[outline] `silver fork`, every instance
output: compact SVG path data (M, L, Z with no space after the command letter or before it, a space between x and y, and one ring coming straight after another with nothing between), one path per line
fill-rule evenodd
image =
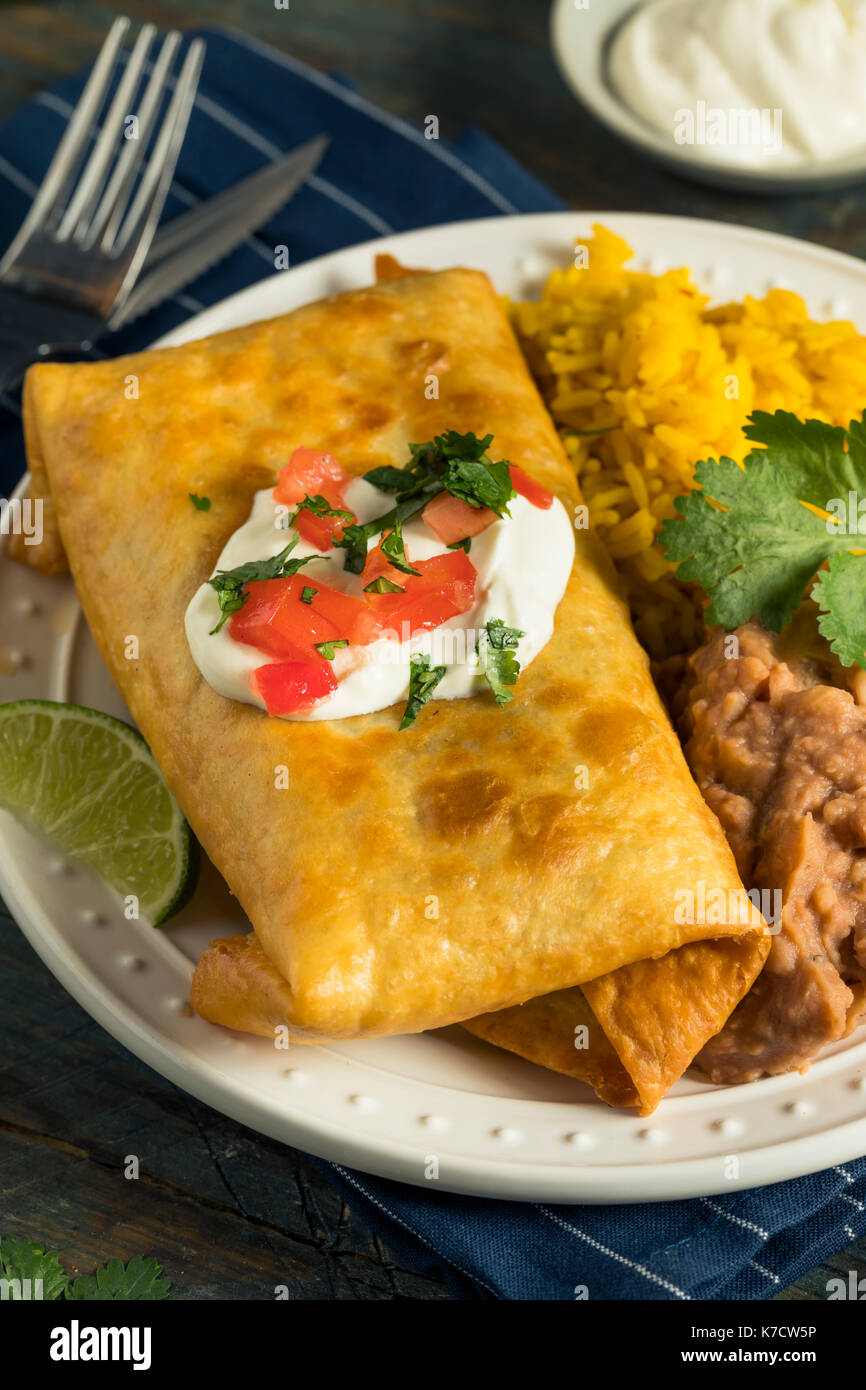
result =
M9 384L39 354L89 342L88 334L122 304L132 288L149 249L172 178L196 93L204 50L203 40L193 40L177 78L171 72L181 35L175 30L167 34L153 63L147 83L140 90L156 28L150 23L142 27L88 155L91 132L102 110L129 20L122 16L113 23L45 178L19 231L0 262L0 390ZM137 138L124 138L133 115L137 120ZM168 89L173 88L162 120L157 115Z

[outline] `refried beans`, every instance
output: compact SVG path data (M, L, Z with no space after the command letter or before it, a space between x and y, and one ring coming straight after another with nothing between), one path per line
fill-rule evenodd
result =
M842 667L816 629L813 605L805 604L783 636L774 636L753 620L732 634L720 632L689 658L678 704L685 752L699 787L728 835L745 887L781 894L781 921L774 922L772 948L760 977L719 1034L706 1045L695 1062L714 1082L733 1083L807 1067L822 1047L843 1037L866 1016L866 670Z

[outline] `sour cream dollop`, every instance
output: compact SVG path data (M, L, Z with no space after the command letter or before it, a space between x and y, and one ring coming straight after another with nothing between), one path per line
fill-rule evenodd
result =
M625 105L680 146L691 146L694 157L743 167L796 166L807 161L834 161L866 149L866 0L671 0L648 0L623 25L610 45L609 80Z
M308 721L338 719L377 711L408 698L411 655L428 654L432 666L443 665L448 669L435 691L435 699L465 698L488 688L475 657L476 635L494 617L525 633L515 653L523 671L540 652L553 635L555 611L567 585L575 553L571 519L557 498L546 511L519 495L508 504L511 515L497 520L472 540L469 557L477 572L475 606L430 632L418 633L403 642L392 636L334 651L333 669L339 683L337 689L307 709L279 717ZM266 708L251 680L253 671L274 659L231 636L228 624L212 635L221 615L216 592L207 582L196 591L185 613L185 628L192 656L206 682L222 696ZM257 492L249 519L231 536L218 559L214 573L277 555L286 546L286 507L276 503L270 488ZM318 581L358 598L363 596L363 577L344 570L345 550L335 547L323 554L300 537L291 557L321 556L300 571L312 586ZM363 524L390 510L395 499L358 477L345 488L345 504ZM423 561L448 550L418 515L403 526L404 546L411 561ZM378 536L371 538L368 550L378 544Z

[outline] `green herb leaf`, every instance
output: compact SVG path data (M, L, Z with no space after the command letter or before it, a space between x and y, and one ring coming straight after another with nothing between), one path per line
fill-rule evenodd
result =
M446 673L446 666L438 666L430 669L430 658L416 653L410 660L410 674L409 697L399 728L400 732L414 724L421 709L432 697L436 688Z
M510 516L507 503L518 495L511 482L508 462L486 463L463 459L455 459L450 462L443 479L444 486L447 491L476 508L486 507L500 516Z
M497 704L502 706L513 698L513 692L509 687L515 686L521 667L514 654L520 639L526 635L523 631L507 627L502 619L490 619L479 634L476 643L476 650L480 669L492 691Z
M220 571L207 582L217 591L221 617L209 635L217 634L231 615L241 609L249 596L244 590L247 583L294 575L310 561L324 558L321 554L292 559L288 558L298 542L298 537L294 536L280 553L265 560L247 562L230 571Z
M34 1297L36 1291L33 1287L35 1280L42 1280L41 1298L46 1301L59 1299L66 1291L69 1284L68 1277L62 1268L57 1252L47 1252L40 1246L20 1236L0 1237L0 1275L7 1280L30 1281L30 1298ZM10 1283L9 1296L13 1301L28 1290Z
M351 511L332 507L324 496L318 494L314 495L306 495L298 505L292 519L293 526L300 511L307 510L319 517L331 516L344 518L351 521L353 515Z
M448 544L447 549L452 550L462 549L468 554L471 549L471 537L464 537L464 539Z
M382 539L381 550L392 566L401 572L410 575L418 576L422 573L410 564L406 556L402 534L402 523L399 519L395 521L393 529Z
M209 498L205 496L199 496L189 492L189 497L196 509L203 511L210 511L211 503Z
M380 594L400 592L406 592L401 586L382 575L375 579L364 588L364 592Z
M434 444L441 455L447 460L482 461L486 459L486 452L493 441L493 434L488 434L480 439L472 432L461 433L457 431L451 430L435 437ZM429 444L419 448L430 448Z
M372 469L363 475L364 479L381 491L398 493L406 491L418 481L408 469L401 469L387 465Z
M80 1276L72 1284L67 1294L68 1299L78 1301L155 1301L166 1298L170 1288L170 1281L162 1277L162 1269L156 1260L135 1256L126 1265L118 1259L112 1259L92 1276Z
M364 475L365 479L382 490L400 494L405 498L423 489L432 495L444 489L467 500L473 506L491 506L500 515L509 499L517 495L511 487L507 462L492 464L486 453L493 439L492 433L480 438L471 432L448 431L422 444L410 443L411 461L404 470L386 466L373 469Z
M300 601L308 605L311 605L313 599L318 592L316 588L309 586L303 586L300 597Z
M7 1280L31 1280L31 1295L34 1281L42 1280L41 1298L46 1302L63 1298L74 1301L158 1300L166 1297L171 1286L169 1280L162 1277L162 1269L155 1260L135 1256L126 1265L114 1258L91 1276L79 1276L71 1284L56 1252L47 1252L40 1246L22 1237L1 1237L0 1242L0 1275ZM8 1295L14 1300L21 1288L11 1283Z
M866 557L846 552L832 556L829 561L828 569L818 574L810 596L819 606L818 627L844 665L866 666Z
M824 613L818 623L842 661L866 666L862 616L866 599L866 557L851 555L862 539L857 530L856 498L866 496L866 428L862 419L845 430L816 421L801 422L788 412L755 412L746 430L747 437L767 447L751 452L742 469L730 459L698 462L694 473L697 490L675 501L680 517L663 523L659 543L677 567L677 578L700 583L712 601L706 612L707 621L731 630L755 616L772 632L782 631L824 562L830 561L830 573L821 575L811 594ZM832 518L851 509L849 493L856 499L852 530L815 514L804 502L831 513Z
M333 640L313 644L316 650L327 660L334 660L335 648L343 648L349 645L348 639L335 639Z

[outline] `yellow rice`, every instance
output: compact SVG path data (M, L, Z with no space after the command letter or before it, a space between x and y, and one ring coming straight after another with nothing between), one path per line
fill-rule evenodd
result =
M662 520L675 514L674 499L689 488L697 460L725 455L741 461L751 446L741 433L750 411L785 409L799 415L845 425L866 406L866 339L848 322L817 323L808 317L802 298L787 290L773 289L761 300L750 297L712 310L692 282L687 267L656 275L625 269L633 251L624 240L598 224L571 268L553 271L539 301L511 304L513 322L573 463L592 518L619 571L640 639L655 659L693 648L701 638L701 594L677 582L655 539Z

